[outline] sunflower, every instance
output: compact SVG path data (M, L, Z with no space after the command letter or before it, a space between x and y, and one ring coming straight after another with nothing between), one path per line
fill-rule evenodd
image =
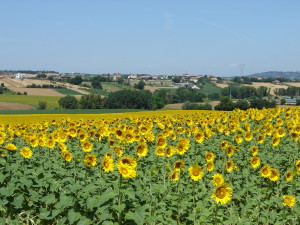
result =
M282 196L284 201L283 200L283 204L284 206L288 206L290 207L295 206L293 205L297 202L296 201L295 197L294 197L290 195L284 195Z
M265 135L261 134L257 136L256 140L258 144L262 144L263 143L265 139Z
M119 146L115 146L114 149L114 151L118 157L120 157L124 154L123 153L121 146L117 145Z
M297 160L295 164L295 167L298 172L300 171L300 160Z
M93 145L90 141L86 140L87 141L83 141L81 145L82 146L82 150L85 152L91 152L93 148Z
M246 132L244 135L245 140L247 141L251 141L253 139L253 135L252 132Z
M256 168L260 165L261 161L259 157L257 156L255 156L251 158L250 161L252 167L255 168Z
M165 150L166 156L169 158L173 156L175 152L175 148L172 146L168 146Z
M228 160L226 163L225 167L226 169L226 171L231 172L234 168L234 162L232 160Z
M201 132L197 132L195 136L195 141L198 143L202 143L204 141L205 137L203 133Z
M58 143L58 146L61 151L66 151L67 150L67 146L63 143Z
M235 137L235 141L238 145L239 144L243 142L243 139L241 134L237 134Z
M276 136L279 137L284 137L286 135L286 131L281 127L280 128L276 130Z
M121 177L128 178L133 178L137 176L136 170L127 164L120 164L120 162L117 166L119 173L123 176Z
M94 167L97 163L97 157L93 154L89 154L85 156L85 158L84 162L86 165L86 166L90 167Z
M271 174L271 169L270 165L266 164L268 165L263 166L260 171L262 176L263 177L268 178Z
M205 158L207 162L210 162L214 161L215 156L213 152L206 152L205 154Z
M232 157L235 151L235 146L232 145L228 145L227 150L226 148L226 153L228 157Z
M231 200L232 198L232 188L229 187L227 183L223 183L219 185L218 185L213 192L212 198L214 199L217 204L225 204Z
M114 166L113 159L107 155L105 155L102 160L101 165L102 165L102 169L106 172L112 172L114 170Z
M170 175L170 179L173 181L178 181L179 179L180 172L177 170L173 170L171 174Z
M123 156L120 160L119 158L118 165L128 165L129 167L136 168L137 164L137 162L135 158L136 157L128 156Z
M252 146L250 147L250 151L252 155L252 156L256 156L258 153L258 147L256 146Z
M162 138L159 138L157 142L157 146L162 147L164 147L162 148L166 147L167 142L165 138L161 137Z
M277 169L271 168L270 173L269 179L272 181L274 181L274 182L278 180L280 175L279 171Z
M184 161L180 160L179 160L175 162L174 165L174 169L179 171L184 167L185 163Z
M288 180L288 182L292 180L294 175L293 171L288 171L285 176L286 180L287 182Z
M204 173L201 167L197 165L192 165L194 166L189 167L189 173L192 180L197 181L203 177Z
M212 181L214 184L215 185L217 186L222 184L223 182L224 184L224 178L222 174L218 173L217 173L212 176L213 180Z
M212 162L207 162L206 165L206 170L210 172L214 170L214 163Z
M280 138L278 137L273 137L272 141L271 142L272 146L278 146L280 143Z
M20 150L20 154L25 158L29 158L32 157L32 153L33 154L30 148L26 147L25 147Z
M30 141L31 148L32 147L37 147L38 145L38 139L34 138L33 137Z
M165 155L164 148L160 146L157 146L156 149L156 155L159 156L164 156Z
M226 149L228 145L228 141L226 140L225 140L221 142L220 145L221 149Z
M294 132L291 132L290 137L292 139L296 141L298 141L299 137L298 133Z
M66 151L62 151L61 155L63 159L64 159L68 162L70 162L72 159L72 153L68 152L70 151L64 150Z
M56 143L53 139L48 139L47 144L46 144L48 148L54 148Z
M13 143L10 143L6 144L5 148L8 150L12 151L16 151L17 149L16 145L12 144Z
M148 147L146 143L144 142L143 142L139 144L136 149L137 155L140 157L145 157L147 155L148 151Z

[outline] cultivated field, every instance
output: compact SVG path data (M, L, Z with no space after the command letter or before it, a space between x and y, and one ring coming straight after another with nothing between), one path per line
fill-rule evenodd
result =
M149 224L298 224L299 219L300 167L299 142L300 128L299 124L300 108L283 108L226 112L206 111L164 111L98 115L36 115L0 116L1 123L0 128L0 224Z
M11 90L16 92L20 92L22 93L27 92L27 95L44 96L56 96L61 97L66 95L61 93L60 93L55 90L56 89L40 88L26 88L27 85L31 85L34 84L39 85L48 84L65 86L67 88L78 92L83 94L87 94L89 93L83 90L80 90L78 86L70 84L58 82L52 82L48 80L25 79L21 80L22 79L19 79L1 78L3 79L0 79L0 83L2 83Z

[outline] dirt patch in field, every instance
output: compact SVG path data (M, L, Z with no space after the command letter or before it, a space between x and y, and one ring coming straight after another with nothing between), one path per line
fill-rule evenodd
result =
M17 103L16 103L0 102L0 110L30 110L35 109L35 107L28 105Z
M25 92L27 92L27 95L42 96L65 96L65 95L58 92L52 89L42 88L26 88L10 87L10 91L11 90L15 92L21 92L23 94Z
M165 107L163 108L168 109L182 109L182 105L185 103L176 103L174 104L169 104L165 105ZM208 102L208 104L212 105L213 109L215 109L213 108L221 102L219 101L210 101L212 102ZM200 103L197 104L206 104L202 102Z
M275 95L274 92L275 89L278 88L282 88L286 89L288 86L284 84L274 84L270 83L258 82L253 82L252 85L244 84L242 85L247 86L248 86L257 88L261 86L266 86L264 87L270 88L270 94Z
M148 90L151 92L154 92L156 90L165 88L170 89L176 89L179 87L157 87L149 86L145 86L145 88L143 89Z
M226 83L215 83L217 87L224 88L228 87L228 84Z

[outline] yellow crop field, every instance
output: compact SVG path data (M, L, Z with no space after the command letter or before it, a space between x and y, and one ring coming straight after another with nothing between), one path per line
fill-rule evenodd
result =
M163 111L109 114L53 115L20 115L0 115L0 224L6 224L299 224L300 165L299 141L300 129L300 107L271 109L224 112L208 111Z

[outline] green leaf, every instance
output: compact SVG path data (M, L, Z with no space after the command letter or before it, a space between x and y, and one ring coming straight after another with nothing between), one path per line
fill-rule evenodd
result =
M56 202L57 201L54 194L50 194L46 196L41 199L41 201L48 205L48 204L52 204Z
M92 224L92 221L89 219L85 217L81 217L80 221L76 224L79 225L88 225Z
M15 191L15 186L13 185L11 185L5 188L1 188L0 191L1 195L5 196L9 196L13 195L14 189Z
M46 210L48 209L42 208L41 208L39 216L40 219L46 219L50 216L51 212L51 211Z
M64 209L64 208L73 206L73 198L69 196L64 195L66 194L61 194L60 199L60 201L55 204L54 207L56 208L60 208Z
M68 213L68 219L70 223L71 224L72 224L80 219L81 215L80 213L74 211L74 209L71 209Z
M98 202L99 200L98 205L100 206L106 202L110 200L116 196L117 194L117 192L111 189L107 189L100 197L99 195Z
M24 201L24 196L22 195L18 195L14 200L14 202L12 204L17 208L22 208L22 205Z
M125 208L126 206L123 202L122 204L113 206L112 208L114 209L119 213L121 213Z

